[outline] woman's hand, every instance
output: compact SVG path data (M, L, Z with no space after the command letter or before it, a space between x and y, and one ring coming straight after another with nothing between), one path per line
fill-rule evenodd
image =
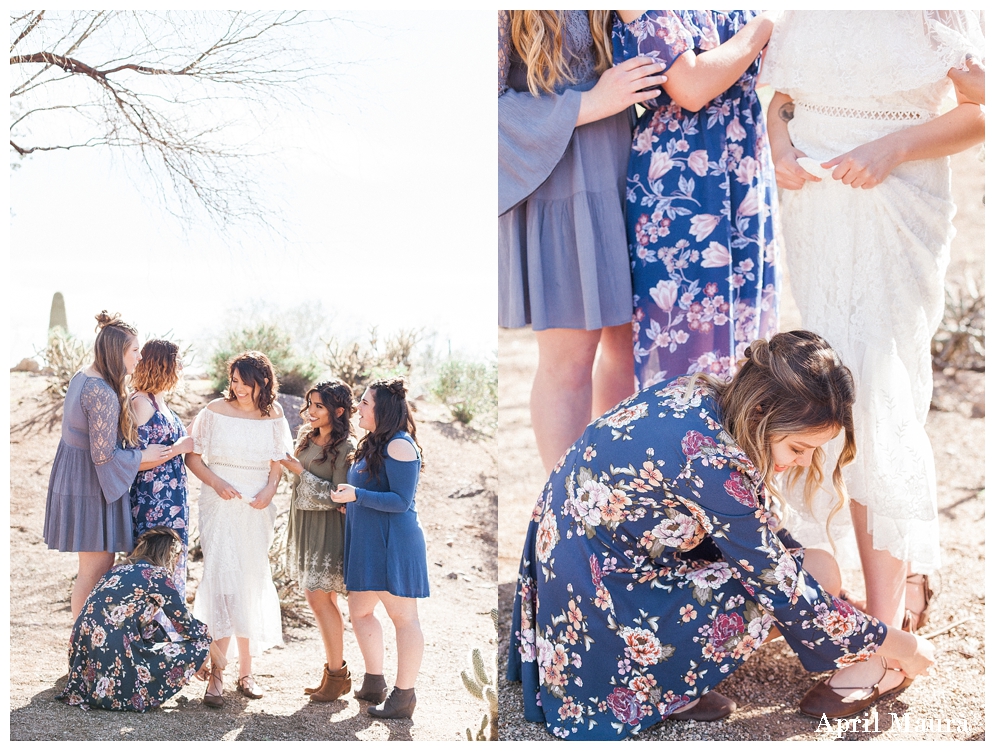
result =
M355 487L348 484L342 483L337 486L337 489L330 491L330 497L333 502L340 503L348 503L356 501Z
M902 154L890 136L885 136L862 145L821 165L825 168L833 169L832 178L854 188L868 189L875 187L885 180L892 170L904 161Z
M630 106L660 96L662 84L667 81L667 76L662 74L663 65L648 57L636 57L621 62L605 71L592 89L581 93L581 104L576 125L578 126L606 118L621 112Z
M242 499L241 495L231 484L220 478L218 478L210 485L219 497L225 500Z
M781 149L776 156L772 153L775 169L776 182L779 188L791 190L801 190L807 181L821 182L820 178L813 175L806 170L798 163L798 159L808 157L803 151L792 146Z
M258 509L263 509L270 505L275 494L276 488L268 484L265 488L256 494L253 501L248 504L253 508Z
M973 55L968 54L965 60L963 68L951 68L947 75L953 82L958 95L962 100L976 103L981 105L985 105L985 66L974 58Z
M916 648L914 654L907 659L899 659L898 661L904 673L912 678L925 674L936 663L935 649L931 642L919 635L912 634L916 641Z
M161 444L151 444L141 451L141 464L149 463L156 466L169 458L169 447Z
M279 463L284 467L295 474L300 475L304 470L302 463L289 453L285 455L286 458L280 460Z

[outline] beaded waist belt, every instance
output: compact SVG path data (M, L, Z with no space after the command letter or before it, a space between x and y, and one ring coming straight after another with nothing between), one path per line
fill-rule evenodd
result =
M225 462L218 462L212 462L208 465L209 467L220 466L239 469L250 470L269 470L269 465L244 465Z
M825 105L815 105L802 102L796 102L796 107L819 114L836 117L855 119L918 122L922 122L933 118L930 114L920 111L904 110L871 110Z

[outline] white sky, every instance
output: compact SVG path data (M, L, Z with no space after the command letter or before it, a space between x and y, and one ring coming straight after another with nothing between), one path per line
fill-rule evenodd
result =
M258 306L287 309L306 301L319 302L327 315L314 326L345 339L360 337L375 323L382 333L419 326L436 333L436 346L482 358L496 351L495 101L493 94L493 12L460 12L458 20L443 24L425 12L357 16L375 26L357 27L314 42L335 44L337 59L362 61L349 66L350 75L316 94L312 112L287 112L263 145L280 150L278 161L265 170L263 191L281 208L283 237L255 230L222 237L207 223L185 227L161 209L139 171L124 158L100 149L45 153L27 158L10 176L9 359L11 365L44 347L52 294L60 290L65 297L70 331L92 340L95 313L104 308L120 312L145 335L168 333L188 343L203 342L232 320L231 309Z

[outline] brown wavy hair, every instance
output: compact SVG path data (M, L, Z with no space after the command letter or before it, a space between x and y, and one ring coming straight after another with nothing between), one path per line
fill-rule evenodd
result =
M842 475L842 468L854 460L856 453L852 408L855 400L855 389L852 374L825 340L812 332L798 330L775 335L770 341L756 340L745 351L746 358L729 384L699 373L692 379L688 393L698 379L706 379L716 390L724 427L756 466L770 495L779 503L785 502L776 484L771 448L773 442L790 434L825 429L843 430L844 446L831 476L837 500L826 522L827 533L831 519L848 504L849 497ZM804 476L804 499L808 506L823 480L824 453L821 447L815 450L809 468L793 467L786 471L786 482L790 488Z
M257 351L246 351L232 358L227 364L229 379L229 384L223 399L229 403L237 400L231 385L232 377L237 371L242 382L251 387L259 387L255 399L255 405L264 417L269 415L277 394L279 386L272 364L266 355Z
M510 27L511 43L527 69L527 82L530 92L535 96L539 96L541 92L554 93L557 85L563 83L577 83L572 75L564 46L564 28L563 11L545 10L511 10L510 15ZM596 70L599 75L612 66L612 46L611 41L612 11L594 10L587 11L593 40Z
M157 526L146 531L138 537L134 549L127 559L130 564L143 560L155 566L173 570L175 566L175 557L182 549L182 540L177 532L169 527Z
M165 391L171 391L179 381L178 364L179 345L165 340L151 339L144 344L141 351L141 358L132 376L131 386L136 390L151 393L157 393Z
M119 401L119 431L125 442L132 447L139 445L135 416L128 397L127 380L128 376L123 359L125 352L137 338L137 329L123 321L118 313L110 314L104 310L95 316L97 336L94 345L94 367L117 394Z
M329 381L320 382L306 393L304 404L299 413L307 420L308 407L313 403L313 394L317 396L328 412L331 425L330 432L330 439L324 447L318 461L325 462L330 456L338 454L339 447L353 434L351 419L354 412L354 404L351 389L340 380L334 378ZM299 429L295 454L300 455L319 434L318 429L312 428L306 421ZM340 406L343 410L342 415L335 415ZM346 460L351 463L353 457L349 456Z
M407 391L403 378L376 379L366 387L373 393L375 429L369 432L360 440L355 453L355 463L366 460L366 471L375 478L383 466L387 446L399 431L407 431L417 447L420 456L422 452L420 446L417 442L415 423L406 399Z

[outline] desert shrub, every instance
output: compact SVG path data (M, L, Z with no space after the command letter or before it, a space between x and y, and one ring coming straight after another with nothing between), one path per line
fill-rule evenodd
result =
M368 342L364 344L357 342L343 343L334 338L326 343L325 363L333 376L340 379L349 386L358 398L371 381L381 378L406 376L410 373L412 356L421 336L421 332L417 330L402 330L389 336L381 343L376 327L371 327Z
M438 366L437 374L431 389L433 395L448 408L453 418L464 424L468 424L477 417L490 417L497 414L497 369L494 363L475 362L457 358L451 358Z
M257 350L267 355L273 365L282 393L303 397L310 386L314 384L320 374L320 366L313 358L300 356L296 353L291 336L274 323L262 323L252 327L230 329L222 335L209 361L208 372L213 388L220 394L228 385L227 361L245 350Z
M932 365L938 369L952 368L980 371L985 371L985 294L978 290L972 278L968 276L962 288L947 287L943 320L931 343Z
M46 348L42 356L51 381L46 390L53 396L61 399L65 397L71 377L92 358L92 347L85 344L81 340L70 334L60 326L50 329Z

